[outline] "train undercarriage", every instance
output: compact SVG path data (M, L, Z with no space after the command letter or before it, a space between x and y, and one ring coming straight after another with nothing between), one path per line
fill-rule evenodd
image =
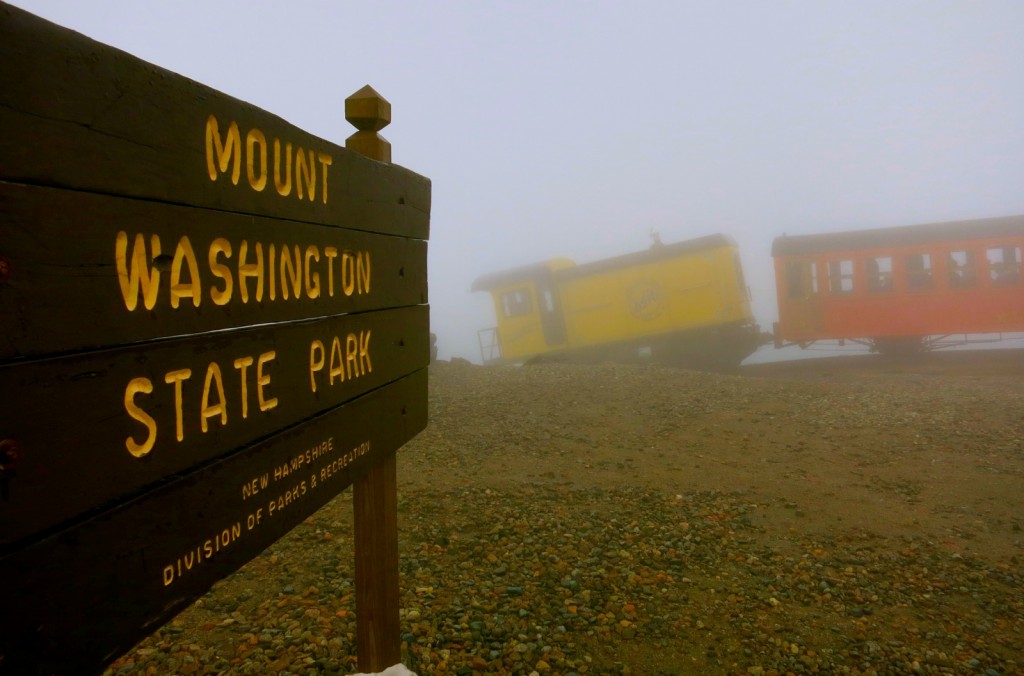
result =
M526 364L559 362L570 363L594 363L605 362L628 363L655 363L674 367L705 371L728 372L736 370L742 362L762 345L770 342L771 338L760 331L757 325L744 323L643 338L619 343L546 353L526 360Z

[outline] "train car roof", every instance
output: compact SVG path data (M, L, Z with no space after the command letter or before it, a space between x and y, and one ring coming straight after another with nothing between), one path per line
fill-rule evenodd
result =
M924 244L948 241L958 241L1015 235L1024 235L1024 215L943 222L854 231L778 237L773 241L772 256L798 255Z
M714 234L671 244L655 244L647 249L610 258L579 265L559 272L559 278L568 279L597 274L635 265L650 263L673 258L682 254L736 245L732 238L722 234Z
M474 280L471 287L472 292L491 289L526 280L533 279L542 274L549 274L556 270L572 267L576 265L572 260L565 258L556 258L532 264L517 267L483 275Z
M672 258L681 254L727 246L735 246L735 241L726 235L714 234L671 244L655 244L647 249L610 258L578 265L566 258L559 258L487 274L476 279L471 286L471 291L488 290L517 282L533 279L543 274L557 274L560 279L568 279L605 272L633 265L649 263Z

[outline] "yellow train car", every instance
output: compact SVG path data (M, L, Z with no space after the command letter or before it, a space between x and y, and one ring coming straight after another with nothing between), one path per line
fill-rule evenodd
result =
M763 342L751 312L749 296L734 240L718 234L672 244L655 243L650 249L581 265L562 258L481 276L472 284L472 291L488 291L492 296L498 325L478 332L483 363L519 363L545 358L576 361L653 359L678 365L719 368L736 366Z

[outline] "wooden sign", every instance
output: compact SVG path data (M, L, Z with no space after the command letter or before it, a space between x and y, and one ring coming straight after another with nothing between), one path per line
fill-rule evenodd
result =
M0 391L20 393L16 401L0 409L0 426L6 438L17 439L21 452L16 477L9 478L0 511L0 553L89 509L110 503L215 458L398 379L428 362L428 320L426 307L409 307L206 335L42 360L0 368Z
M250 325L426 303L426 241L231 213L19 184L0 183L0 213L4 214L2 249L6 275L0 286L0 315L16 319L6 325L0 347L0 359L23 357Z
M0 107L0 180L140 198L145 200L266 216L425 239L429 228L430 180L398 166L374 162L307 133L272 114L7 5L0 5L0 97L6 105Z
M430 203L430 180L388 162L389 153L372 153L379 162L304 132L272 114L0 3L0 285L0 392L0 577L0 673L94 673L348 487L356 486L356 567L361 667L379 669L397 654L397 546L394 509L394 453L426 424L426 370L429 360L426 254ZM386 124L390 106L367 88L351 98L361 153L386 143L375 132Z
M426 372L419 372L188 475L108 511L80 526L52 536L3 559L2 573L15 582L4 587L0 630L7 660L0 664L3 673L87 673L113 660L209 589L212 580L220 579L248 561L353 482L358 467L394 452L426 424Z

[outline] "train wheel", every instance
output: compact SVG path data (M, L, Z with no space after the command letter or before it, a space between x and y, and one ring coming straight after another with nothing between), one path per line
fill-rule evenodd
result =
M919 354L925 351L925 347L922 336L889 336L887 337L877 337L873 339L872 344L873 350L883 355L904 357Z

